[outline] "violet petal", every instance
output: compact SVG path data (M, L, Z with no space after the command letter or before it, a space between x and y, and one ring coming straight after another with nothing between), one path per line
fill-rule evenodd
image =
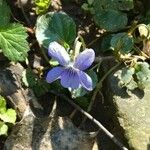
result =
M86 49L78 55L75 61L74 66L74 67L79 69L80 70L84 70L90 67L91 65L94 61L95 57L95 53L93 49Z
M54 81L58 79L64 70L62 67L54 67L54 68L50 70L47 74L46 80L48 83L52 83Z
M54 41L53 43L52 41L49 45L48 52L49 56L50 56L59 62L59 64L63 65L63 66L67 65L70 61L70 59L69 55L63 46L62 46L56 42Z
M84 72L83 71L79 71L78 76L79 76L80 84L86 89L90 91L93 89L92 86L92 80L90 76Z
M79 78L77 72L71 69L67 69L62 73L61 78L61 85L66 88L77 89L79 86Z

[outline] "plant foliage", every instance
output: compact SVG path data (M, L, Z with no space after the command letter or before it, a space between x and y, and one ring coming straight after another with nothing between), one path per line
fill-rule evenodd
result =
M84 96L89 92L86 90L82 87L81 87L77 89L72 92L72 97L75 98ZM98 79L96 73L92 70L91 70L87 72L90 77L92 78L93 84L93 90L95 88L98 81Z
M10 108L8 110L6 105L6 101L1 95L0 97L0 135L7 135L8 127L7 123L9 123L14 124L16 120L16 114L15 110Z
M34 0L35 6L36 4L35 10L37 15L45 13L49 7L51 3L51 0Z
M50 0L34 0L34 8L30 11L35 10L33 17L34 16L36 20L35 31L33 26L31 28L24 22L27 27L35 33L36 38L32 36L28 39L31 43L31 48L34 47L32 52L40 54L39 49L43 55L46 61L43 63L41 60L40 65L42 64L38 69L35 67L36 74L32 69L30 60L27 62L29 47L29 45L26 39L27 37L26 28L20 23L13 23L9 20L15 20L13 15L11 15L11 11L5 0L0 0L0 27L0 50L9 60L14 62L27 60L23 64L26 68L22 75L22 81L25 88L32 88L36 96L39 97L47 93L51 90L57 92L68 94L68 89L72 97L84 108L87 108L90 101L89 97L91 96L91 90L95 89L94 95L95 97L102 85L102 82L108 76L107 72L104 76L100 76L100 80L98 83L98 72L101 71L100 66L101 62L106 59L102 58L98 64L94 60L101 52L113 55L114 60L122 65L119 84L121 87L125 87L129 90L149 88L150 84L150 68L149 64L150 54L150 9L146 8L142 13L138 10L138 1L128 0L86 0L82 2L72 0L62 1L62 7L64 3L68 7L68 3L80 8L81 6L81 16L74 16L74 13L70 15L74 17L75 21L66 13L62 11L53 11L50 6L52 1ZM7 122L12 123L16 122L14 118L15 114L12 109L7 109L5 100L0 96L0 134L6 134L8 129ZM93 58L90 65L94 62L94 65L92 69L84 68L89 62L90 58ZM82 53L82 57L77 58L86 48L91 49L93 53L85 54L87 53ZM49 74L49 78L46 78L48 82L53 84L49 84L45 81L45 77L51 69L53 72ZM22 10L24 19L30 19ZM89 35L94 29L94 36ZM99 48L93 44L97 41ZM146 1L140 1L144 6ZM39 45L35 47L36 39ZM49 48L52 43L54 47ZM38 75L39 68L42 68ZM49 60L49 55L53 59ZM79 65L79 64L83 64L83 68ZM93 40L86 43L89 39ZM52 78L54 74L56 78ZM83 74L83 71L88 74ZM62 80L59 82L55 80ZM85 37L86 41L82 38ZM66 10L64 6L63 10ZM56 70L54 71L54 66Z
M93 4L94 14L94 19L96 23L99 27L104 29L108 31L117 31L125 27L126 26L128 21L127 14L122 11L128 11L132 9L133 9L134 5L133 4L133 0L114 0L116 1L108 0L95 0Z
M37 97L44 95L45 93L49 91L51 86L46 82L38 78L39 77L35 75L31 69L27 69L23 72L22 77L22 81L25 86L30 88L33 89L34 92Z
M4 0L0 0L0 14L3 14L3 16L0 16L0 26L4 26L8 24L10 19L10 11L9 7Z
M116 51L120 51L122 53L127 54L132 51L134 44L134 40L132 36L130 36L126 33L117 33L119 34L115 34L112 38L111 41L111 45L112 49L114 49Z
M0 3L0 13L2 13L5 15L0 15L0 47L5 56L10 60L15 62L20 61L25 61L25 60L27 57L27 52L29 51L29 47L27 41L26 42L27 35L26 30L21 24L17 23L10 23L10 9L7 5L5 1L1 0Z
M120 84L123 88L124 86L126 87L130 90L132 90L138 87L140 89L149 88L150 86L150 67L148 63L144 62L137 62L134 67L126 67L122 69Z
M75 23L71 17L70 17L66 14L62 12L55 13L51 12L53 13L48 13L39 17L37 21L36 28L36 35L38 42L44 46L46 48L48 48L49 43L55 41L56 41L63 44L67 43L69 45L73 43L76 37L76 27Z

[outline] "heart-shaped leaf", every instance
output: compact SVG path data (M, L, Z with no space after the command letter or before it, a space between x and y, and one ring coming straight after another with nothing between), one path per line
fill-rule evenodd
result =
M51 12L49 13L48 13L39 17L37 20L36 27L36 37L39 43L40 44L44 46L46 48L48 48L49 43L53 41L56 41L62 44L66 43L70 45L71 44L72 44L76 37L76 27L75 23L71 17L70 17L66 14L62 12L54 12L56 13Z
M97 25L101 28L106 30L107 31L117 31L123 28L127 25L127 20L128 22L127 16L126 14L119 11L114 10L110 9L105 9L107 10L103 9L105 10L99 10L95 13L94 18L95 21Z
M128 35L127 33L117 33L119 34L115 34L111 40L111 46L114 50L115 51L119 51L124 54L126 54L130 52L133 48L134 44L133 37Z

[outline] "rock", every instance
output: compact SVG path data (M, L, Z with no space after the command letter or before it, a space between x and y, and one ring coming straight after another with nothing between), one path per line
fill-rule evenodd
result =
M124 137L127 139L130 149L137 150L150 150L150 89L146 89L143 91L141 91L137 89L133 91L132 92L118 86L118 79L120 76L121 72L120 70L113 73L115 74L110 75L108 79L107 80L107 87L105 93L109 102L111 105L113 112L113 116L115 121L115 125L116 131L114 131L119 133L121 138Z
M28 106L28 109L27 109L24 117L23 120L14 126L11 134L7 139L5 143L4 150L68 150L92 150L95 138L90 135L89 133L81 131L72 124L69 118L65 117L59 117L56 112L54 107L49 117L41 118L36 118Z
M16 110L18 118L18 119L22 119L22 118L27 107L30 103L31 108L33 111L38 110L38 117L40 117L40 113L42 112L44 113L43 109L46 109L42 107L38 100L35 96L32 90L33 89L26 88L22 86L22 74L25 69L18 63L14 64L11 64L5 68L0 68L0 95L4 96L6 99L9 106ZM47 108L49 108L48 105Z
M16 64L12 64L6 68L1 68L0 77L0 94L6 97L10 105L17 110L17 114L18 114L21 121L17 123L12 129L11 133L8 137L6 141L3 149L6 150L52 150L50 149L59 150L67 150L65 149L74 150L72 149L81 150L79 149L86 150L91 150L93 146L95 139L95 135L91 135L89 132L84 132L80 130L74 126L69 118L65 117L58 117L58 111L55 106L52 111L48 117L42 117L41 113L44 111L44 107L40 104L38 99L35 97L33 92L29 89L23 89L21 80L22 76L24 69L19 63ZM53 101L53 96L51 96L51 101ZM48 105L47 108L51 108ZM96 150L96 148L93 149Z
M17 110L18 117L20 118L22 117L25 110L27 106L28 101L27 100L26 96L27 96L26 92L22 87L21 79L22 73L24 70L24 69L18 62L17 64L13 64L4 69L5 68L0 68L0 95L1 95L7 98L7 101L11 107L12 107Z

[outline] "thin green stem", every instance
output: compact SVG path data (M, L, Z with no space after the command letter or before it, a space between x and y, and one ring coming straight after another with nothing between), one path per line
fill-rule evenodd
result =
M82 44L83 50L86 48L86 45L82 36L80 35L79 34L79 39L80 39Z
M99 40L101 38L99 37L95 39L88 44L87 47L89 47Z
M50 65L49 59L46 54L44 49L41 47L40 48L41 52L44 58L49 65Z
M99 68L100 65L102 61L100 61L100 62L93 66L89 71L93 70L97 68Z

